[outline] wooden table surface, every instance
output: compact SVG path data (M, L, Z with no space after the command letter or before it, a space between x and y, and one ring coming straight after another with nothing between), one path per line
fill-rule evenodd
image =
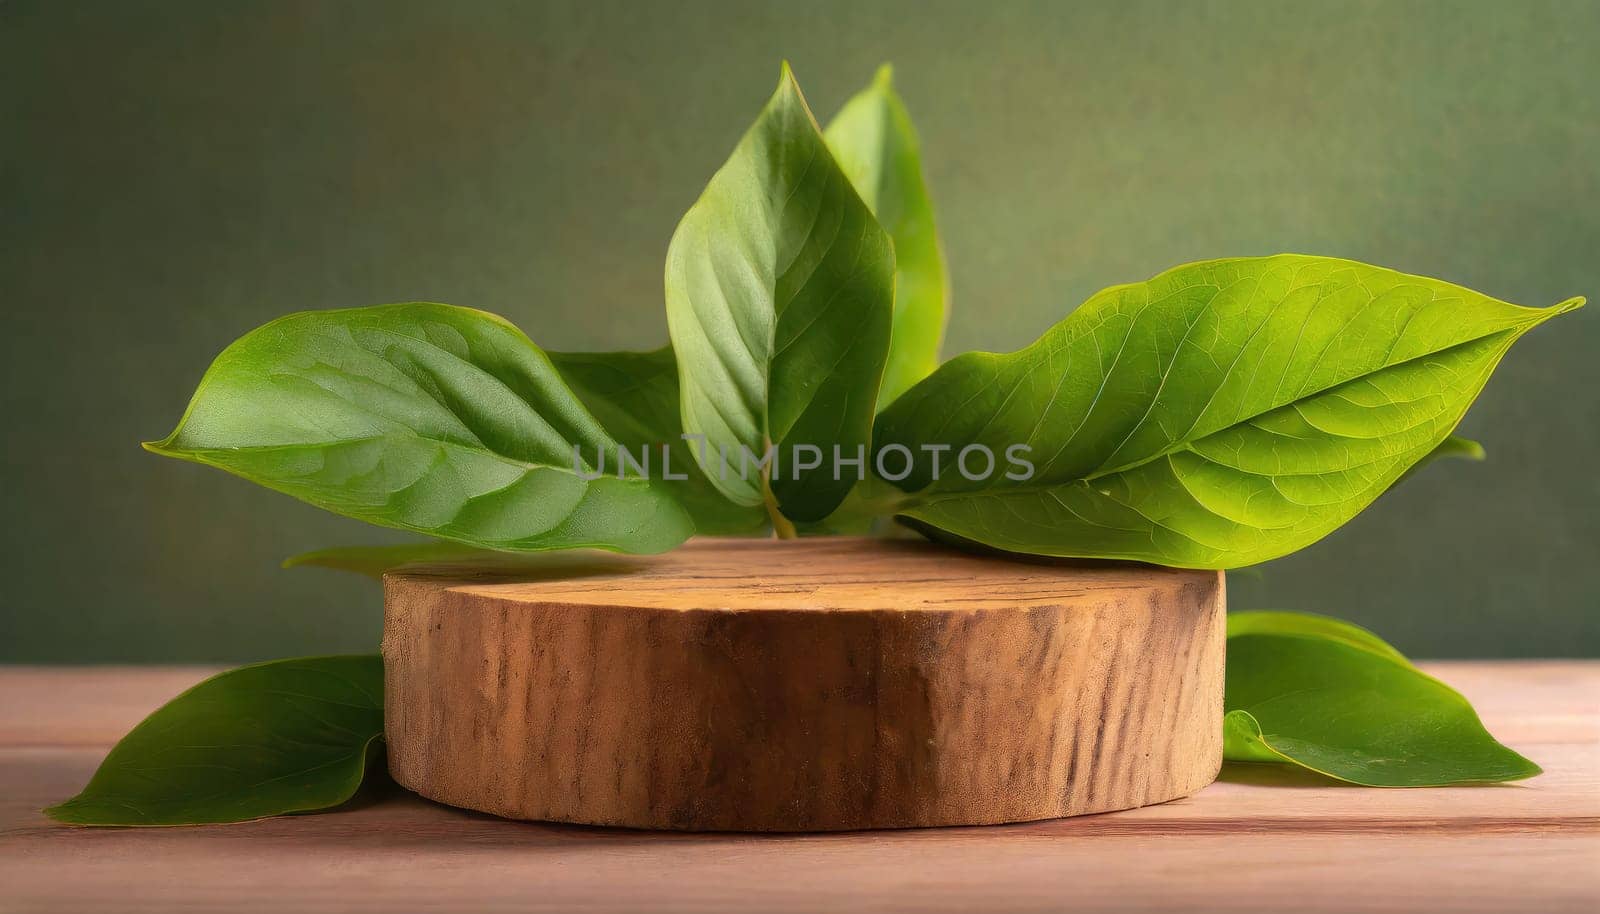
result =
M1337 786L1252 766L1229 768L1221 781L1189 799L1131 811L1013 826L816 835L665 834L510 822L391 793L335 813L225 826L142 830L69 828L48 822L37 809L75 793L115 739L156 706L209 671L192 668L0 668L0 912L250 909L304 911L790 911L1324 910L1333 911L1593 911L1600 902L1600 662L1553 661L1529 663L1430 663L1425 667L1467 694L1493 733L1546 768L1543 776L1515 785L1425 790L1380 790Z

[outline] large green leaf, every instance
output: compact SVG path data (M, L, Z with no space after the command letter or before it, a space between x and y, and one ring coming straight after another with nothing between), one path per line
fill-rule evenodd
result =
M233 822L334 807L348 800L359 787L369 764L383 764L378 751L383 730L383 666L377 655L300 658L257 664L226 672L200 683L161 707L130 732L112 749L81 794L44 811L55 820L78 825L157 826Z
M482 312L440 304L412 303L293 314L251 332L226 349L208 370L176 431L149 450L217 467L345 516L491 548L539 550L587 546L633 552L659 552L677 545L693 531L691 521L671 497L641 478L587 478L601 451L615 455L616 443L573 395L543 352L505 320Z
M612 437L637 460L648 454L649 470L657 484L672 494L691 515L698 533L709 535L748 535L764 532L768 515L761 507L735 504L707 480L690 443L682 438L677 362L670 346L647 352L547 353L566 383ZM615 472L615 454L607 456L607 470Z
M666 269L666 304L673 347L678 356L684 430L706 438L702 464L711 483L739 505L775 504L789 519L815 522L841 503L856 476L832 472L833 448L850 459L866 448L892 329L895 266L892 243L835 162L786 64L776 93L678 226L669 247ZM770 442L778 448L779 469L769 481L744 455L762 456ZM796 474L795 448L806 447L805 460L822 455L822 467ZM724 478L719 468L725 451L735 469Z
M1348 782L1370 786L1415 787L1514 780L1540 774L1539 767L1492 738L1464 697L1423 673L1371 633L1324 618L1297 619L1292 613L1254 613L1242 624L1230 622L1225 687L1224 756L1233 761L1290 763Z
M1447 283L1332 258L1284 255L1197 263L1097 294L1033 345L1012 354L969 353L948 362L884 411L875 430L876 449L905 445L918 459L901 488L912 494L894 510L923 524L972 541L1019 553L1131 559L1185 567L1228 568L1254 564L1302 549L1350 519L1449 436L1507 348L1532 326L1583 303L1579 298L1545 310L1514 306ZM995 453L999 470L975 482L952 468L955 454L977 443ZM1014 445L1026 446L1034 472L1026 479L1005 478L1005 452ZM938 479L927 446L950 445ZM973 451L973 476L986 466L979 451Z
M936 368L948 303L948 279L929 194L922 173L920 141L904 104L893 87L891 66L882 65L872 85L849 100L823 131L830 150L864 202L893 240L896 263L894 312L891 341L877 406L881 409Z

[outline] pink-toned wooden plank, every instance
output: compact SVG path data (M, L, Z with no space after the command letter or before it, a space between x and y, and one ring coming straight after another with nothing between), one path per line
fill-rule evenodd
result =
M330 814L218 827L151 830L72 829L49 824L36 810L81 786L111 740L154 706L201 675L194 670L0 670L0 910L128 911L218 908L375 911L418 910L706 911L847 909L868 911L1051 910L1078 907L1108 910L1381 911L1579 911L1600 904L1600 716L1595 707L1600 663L1432 664L1429 668L1477 702L1491 728L1545 766L1548 774L1516 786L1405 791L1350 788L1254 769L1231 770L1224 781L1185 801L1134 811L1017 826L806 836L660 834L518 823L441 807L401 793Z

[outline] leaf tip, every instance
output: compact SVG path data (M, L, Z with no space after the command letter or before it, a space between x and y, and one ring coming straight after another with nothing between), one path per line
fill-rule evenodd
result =
M779 84L768 104L769 108L792 105L797 106L820 135L821 127L809 106L795 76L790 63L786 58L781 63Z
M1524 333L1547 322L1551 319L1582 308L1588 300L1583 296L1574 296L1547 307L1521 307L1520 333Z
M78 798L75 797L41 809L41 813L50 819L58 823L68 825L81 825L85 824L81 817L74 815L74 803Z
M893 86L893 67L892 63L886 62L879 66L875 74L874 83L874 87L884 90L890 90Z

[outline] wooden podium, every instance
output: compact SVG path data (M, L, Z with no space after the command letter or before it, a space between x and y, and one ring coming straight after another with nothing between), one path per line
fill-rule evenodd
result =
M701 540L659 557L591 555L554 560L548 569L463 575L459 571L414 569L385 576L386 730L390 770L399 783L433 800L507 817L651 829L812 831L1003 823L1109 811L1181 798L1212 782L1220 767L1224 655L1224 592L1221 574L1120 563L1027 563L902 540L821 538L794 540Z

